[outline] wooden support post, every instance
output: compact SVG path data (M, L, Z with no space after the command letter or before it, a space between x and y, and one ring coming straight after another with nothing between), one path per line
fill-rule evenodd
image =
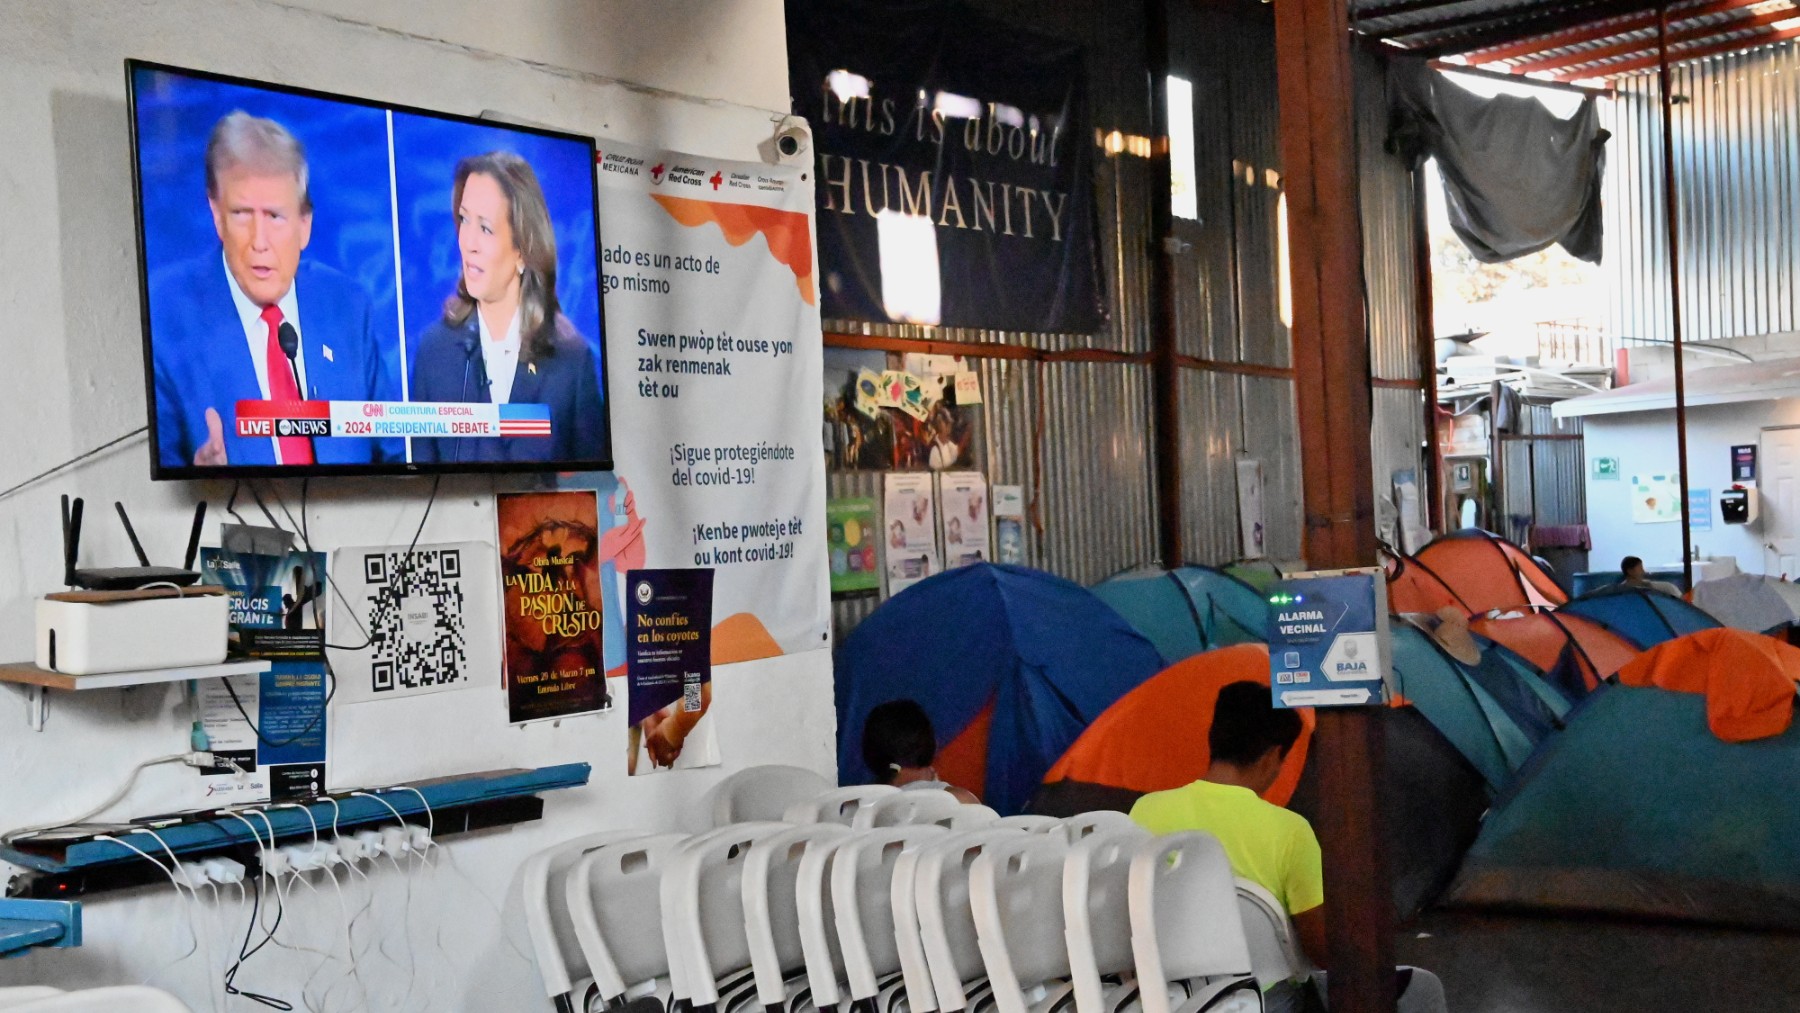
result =
M1413 186L1413 239L1415 263L1415 304L1420 377L1424 401L1425 434L1424 473L1419 486L1427 504L1426 524L1434 535L1446 531L1445 504L1443 485L1443 454L1438 427L1437 364L1432 256L1429 233L1428 201L1423 164L1412 167L1410 174Z
M1671 310L1671 335L1673 343L1675 411L1677 442L1683 572L1687 591L1693 588L1693 553L1691 506L1690 502L1685 384L1684 337L1680 280L1681 262L1679 207L1674 148L1672 77L1670 64L1668 3L1664 0L1658 8L1658 65L1660 89L1665 212L1668 235L1668 276Z
M1167 93L1170 57L1168 0L1145 0L1147 65L1153 145L1150 156L1150 295L1156 495L1159 524L1159 552L1163 566L1172 569L1184 564L1183 532L1179 349L1174 289L1172 174Z
M1347 0L1276 0L1278 87L1289 226L1294 313L1292 327L1308 562L1317 567L1372 565L1377 561L1372 472L1372 384L1364 302L1363 249L1358 200L1353 74ZM1394 1013L1394 909L1379 825L1378 782L1384 743L1380 714L1369 709L1323 711L1319 719L1317 763L1322 797L1317 830L1324 853L1331 1003L1334 1013Z

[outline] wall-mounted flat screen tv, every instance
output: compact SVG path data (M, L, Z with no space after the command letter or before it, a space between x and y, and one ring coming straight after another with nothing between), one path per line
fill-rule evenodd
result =
M127 61L153 477L164 479L471 471L566 471L610 469L611 449L600 278L595 143L589 138L139 62Z

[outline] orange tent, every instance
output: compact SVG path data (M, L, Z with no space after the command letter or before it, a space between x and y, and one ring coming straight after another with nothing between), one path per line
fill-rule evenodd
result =
M1436 538L1413 556L1398 556L1390 567L1390 606L1394 612L1432 612L1451 604L1473 615L1495 610L1558 606L1568 598L1527 553L1496 535L1474 528Z
M1204 776L1210 765L1208 737L1218 692L1226 685L1239 681L1270 682L1268 648L1263 644L1243 644L1195 655L1162 671L1111 705L1077 739L1043 779L1047 783L1068 780L1104 785L1142 793L1177 788ZM1286 805L1300 780L1315 720L1311 709L1301 709L1303 733L1288 755L1278 780L1263 796L1273 804Z
M1800 679L1800 649L1764 635L1726 628L1694 632L1653 648L1619 671L1619 684L1702 694L1707 698L1708 726L1715 736L1729 742L1745 742L1784 734L1792 722L1797 683Z
M1514 617L1478 619L1470 623L1471 630L1512 650L1542 672L1552 672L1566 649L1573 645L1575 659L1588 689L1593 690L1603 680L1617 672L1639 655L1637 648L1612 631L1582 617L1558 613L1533 613Z

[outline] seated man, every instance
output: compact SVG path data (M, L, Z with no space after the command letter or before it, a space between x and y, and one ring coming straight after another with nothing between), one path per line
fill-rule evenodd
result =
M1621 562L1620 568L1624 579L1613 587L1617 589L1641 590L1661 593L1680 598L1682 593L1675 585L1662 581L1653 580L1648 577L1645 565L1641 558L1634 556L1626 556Z
M1236 875L1265 887L1287 911L1304 955L1314 966L1324 968L1327 955L1321 849L1312 827L1302 816L1259 798L1277 779L1286 756L1299 737L1303 726L1298 713L1273 708L1269 686L1247 681L1225 686L1219 694L1209 735L1211 765L1204 778L1181 788L1146 794L1131 808L1131 818L1154 834L1200 830L1219 839ZM1445 1010L1442 986L1430 972L1404 968L1398 974L1400 1012ZM1301 1010L1305 982L1277 985L1265 997L1266 1010ZM1319 974L1319 995L1324 996L1323 973Z

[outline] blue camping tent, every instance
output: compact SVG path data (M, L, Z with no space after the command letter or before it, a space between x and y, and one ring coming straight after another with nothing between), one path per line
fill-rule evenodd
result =
M1722 624L1701 609L1681 599L1657 592L1624 588L1608 588L1583 595L1562 605L1558 611L1580 615L1612 630L1642 651L1680 636L1706 629L1719 628Z
M992 716L986 749L985 783L979 786L984 801L1004 814L1021 811L1047 771L1089 724L1117 699L1163 669L1166 663L1155 647L1094 594L1067 580L1027 568L983 563L950 570L919 583L887 601L846 637L838 650L836 680L840 779L847 784L874 780L861 755L861 732L870 709L889 700L909 698L919 702L933 721L940 748L962 734L991 704Z
M1397 623L1392 632L1392 660L1395 690L1418 710L1480 773L1494 793L1500 791L1567 712L1567 705L1524 661L1502 647L1480 639L1476 643L1484 648L1480 664L1467 666L1450 655L1428 635L1411 626Z
M1171 572L1153 569L1133 571L1111 577L1090 589L1110 605L1138 631L1153 642L1164 657L1174 662L1211 650L1242 643L1267 643L1268 606L1262 594L1237 578L1209 567L1185 566Z
M1498 800L1452 889L1452 902L1481 906L1527 907L1784 928L1800 927L1800 724L1775 737L1741 744L1722 741L1708 731L1706 698L1698 694L1615 686L1589 698L1523 771L1512 789Z

